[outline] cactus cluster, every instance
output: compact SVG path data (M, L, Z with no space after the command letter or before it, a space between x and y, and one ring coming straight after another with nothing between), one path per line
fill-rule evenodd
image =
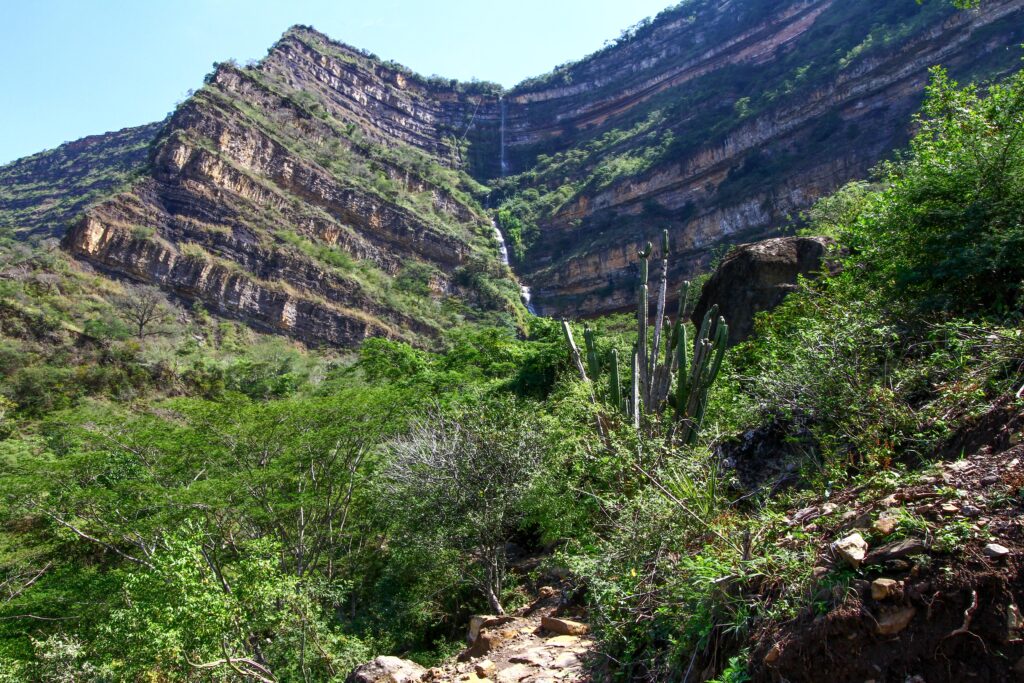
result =
M665 315L667 294L669 238L667 229L662 235L661 268L653 327L650 323L649 300L649 274L653 245L649 242L638 254L640 258L637 303L637 341L632 354L630 379L627 390L620 374L619 352L614 349L609 352L604 365L608 371L607 399L613 408L631 421L635 427L645 426L653 428L666 424L664 417L668 413L672 418L667 425L667 439L691 445L696 439L704 419L709 391L719 372L728 341L728 327L724 318L718 316L718 306L711 307L704 315L691 348L685 323L685 314L691 283L684 282L679 293L679 303L675 322ZM586 366L573 338L569 324L563 322L563 328L581 378L589 383L598 381L602 369L594 333L588 326L585 330Z

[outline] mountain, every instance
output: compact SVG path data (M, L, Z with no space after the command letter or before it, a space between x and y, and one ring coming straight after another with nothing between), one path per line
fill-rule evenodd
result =
M500 186L506 194L503 226L517 233L517 265L542 315L589 316L625 309L632 304L638 248L669 228L675 251L672 285L697 274L731 244L770 237L815 201L851 179L859 178L908 139L912 114L921 104L930 66L942 63L958 78L988 78L1019 67L1024 36L1024 2L1009 0L984 1L980 10L960 13L945 3L883 0L686 2L626 35L615 47L514 89L508 96L507 156L516 175Z
M309 27L294 27L253 67L223 63L165 122L78 141L0 168L0 222L21 234L58 236L66 250L106 272L154 284L212 310L316 344L355 345L368 336L389 336L427 345L462 319L521 321L523 312L515 277L500 257L491 218L494 213L513 254L513 263L541 315L579 317L623 310L631 301L637 248L665 227L676 246L672 282L696 275L729 244L775 234L819 197L867 171L909 138L911 115L920 102L931 65L944 64L959 78L989 78L1018 68L1024 33L1024 0L992 0L964 13L940 2L803 0L793 2L688 0L629 30L612 47L504 92L496 85L422 78L401 66L331 40Z

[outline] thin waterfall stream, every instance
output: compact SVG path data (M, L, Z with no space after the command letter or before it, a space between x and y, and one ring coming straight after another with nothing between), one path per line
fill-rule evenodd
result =
M495 237L498 243L500 257L503 264L510 267L510 261L508 248L503 235L498 225L496 220L492 219L492 225ZM524 305L531 314L537 315L536 310L532 303L532 294L529 287L520 283L520 289L521 299Z
M507 103L503 96L499 96L500 122L499 150L500 173L502 178L508 174L509 168L506 151L506 131ZM498 243L501 260L504 265L511 267L508 248L503 235L499 227L496 219L492 218L492 226ZM538 315L532 303L532 294L529 286L520 284L521 299L524 305L531 314Z
M504 177L508 174L509 167L506 152L506 129L507 107L507 102L503 96L499 97L500 117L500 168L501 176Z

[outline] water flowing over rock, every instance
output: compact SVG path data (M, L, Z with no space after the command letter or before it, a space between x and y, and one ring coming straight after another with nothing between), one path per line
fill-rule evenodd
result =
M425 344L447 326L424 312L431 306L401 307L383 284L417 276L433 298L460 297L472 310L508 310L516 306L472 285L486 257L506 262L508 250L495 252L487 205L509 201L522 225L514 261L524 304L544 316L587 317L631 308L638 247L667 228L674 246L669 291L701 271L728 245L770 237L818 198L868 170L908 138L912 113L921 101L930 66L943 63L954 76L995 77L1021 66L1015 47L1024 41L1024 0L989 0L973 11L959 12L945 3L814 0L712 2L707 0L667 10L594 55L506 91L494 85L423 78L304 26L294 27L253 67L224 63L163 123L90 138L0 168L0 226L63 238L64 248L106 272L158 285L182 299L310 343L353 346L370 336L388 336ZM882 28L896 39L877 46L867 38Z

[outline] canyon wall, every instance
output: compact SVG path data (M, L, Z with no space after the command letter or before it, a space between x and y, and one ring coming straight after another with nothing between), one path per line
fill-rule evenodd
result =
M369 336L387 336L429 345L445 328L484 311L515 315L519 293L507 267L495 261L494 233L488 217L475 198L476 183L459 169L458 149L445 132L446 119L464 98L457 93L434 93L356 51L334 44L314 31L300 27L289 31L260 64L246 68L221 63L204 86L177 109L152 145L148 168L128 188L87 209L62 237L69 251L106 271L140 281L155 283L183 298L200 301L213 311L242 318L259 327L292 335L309 342L353 346Z
M868 177L871 168L908 140L912 116L921 103L931 66L943 65L961 79L996 77L1020 66L1024 36L1024 1L988 0L977 11L957 11L945 3L886 0L767 2L688 2L587 61L561 69L537 83L520 86L508 95L507 154L516 175L500 186L510 217L505 226L532 234L518 248L517 270L533 292L535 305L544 315L582 317L626 309L631 303L638 247L668 227L673 238L673 285L706 269L710 260L733 244L778 234L816 200L850 180Z
M627 309L632 301L637 248L667 227L672 235L672 285L699 273L730 245L781 233L819 197L859 177L906 142L931 69L941 63L959 78L994 78L1020 67L1024 34L1024 0L985 0L979 10L957 11L941 0L689 0L632 29L603 51L506 91L495 85L425 78L303 26L293 27L257 65L221 64L165 122L83 140L0 168L0 225L21 234L58 236L66 250L107 273L159 285L181 298L307 342L351 346L378 334L430 346L448 328L468 320L520 325L524 313L514 275L502 262L491 221L497 219L520 280L532 290L534 307L544 316L585 317Z

